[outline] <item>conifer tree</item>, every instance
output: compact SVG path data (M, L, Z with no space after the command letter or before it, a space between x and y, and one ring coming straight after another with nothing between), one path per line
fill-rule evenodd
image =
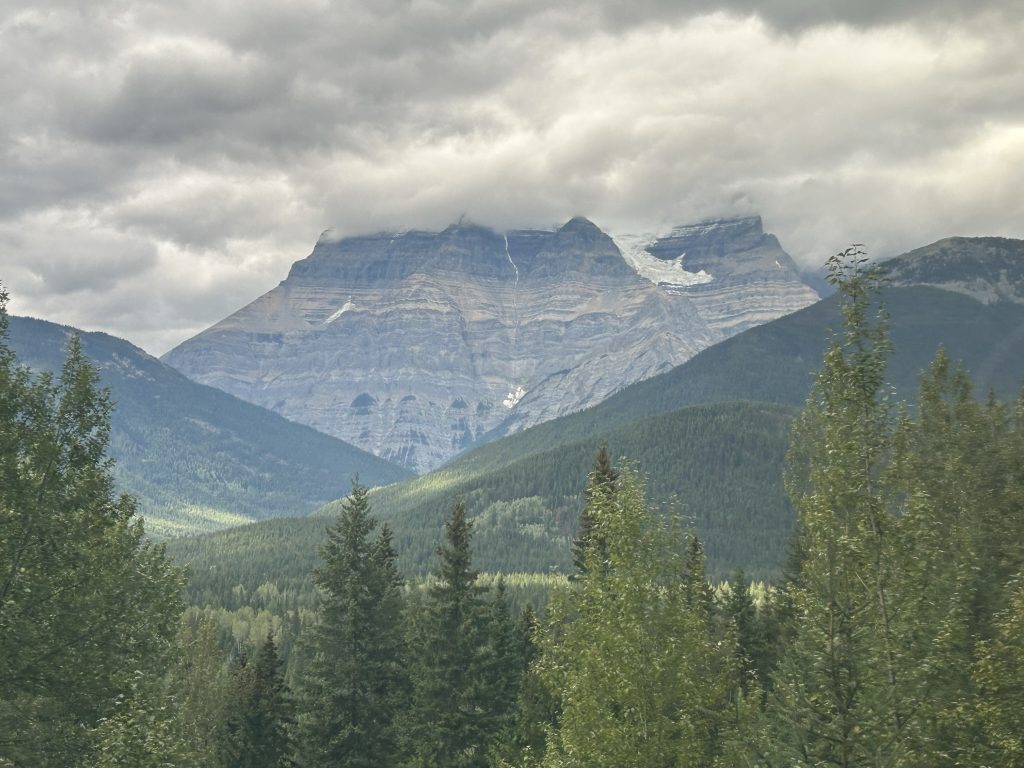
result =
M522 612L515 628L516 664L510 666L519 677L516 687L517 695L509 724L500 735L490 755L490 764L501 766L535 765L544 755L547 732L558 724L558 703L550 690L544 683L534 663L539 650L535 641L540 625L537 617L528 603Z
M694 532L689 536L683 566L682 582L687 599L690 605L705 622L711 622L714 606L714 595L706 574L706 562L703 545Z
M164 555L163 548L147 542L132 497L115 494L111 461L105 457L112 407L108 393L98 387L98 373L87 360L77 337L71 338L60 376L34 375L18 364L7 342L6 294L0 286L0 735L0 762L46 767L84 764L89 753L92 728L134 689L136 671L149 674L163 667L181 610L181 576Z
M731 625L735 635L740 687L743 694L747 694L752 682L763 679L762 666L765 656L763 637L760 631L756 609L743 571L740 567L734 573L729 585L729 592L724 605L725 615Z
M587 551L592 548L598 551L597 562L604 562L607 548L606 543L595 532L594 508L613 496L618 475L612 464L606 444L602 443L597 452L593 469L588 476L588 481L584 493L584 507L580 517L579 533L572 543L573 562L577 576L585 574L587 566Z
M507 676L509 642L491 636L492 632L508 635L507 609L498 609L486 599L485 591L477 582L478 574L471 563L471 524L466 519L465 503L459 498L445 526L445 542L438 550L439 561L421 605L411 618L409 646L412 692L403 730L408 766L418 768L481 768L487 764L488 751L508 715L514 694Z
M370 516L368 490L356 481L321 551L322 562L314 574L321 595L318 622L311 632L302 684L300 727L300 761L303 766L364 766L394 765L397 759L395 720L405 689L401 619L401 584L389 530L384 526L375 540L370 538L377 524Z
M483 694L489 703L488 708L491 720L486 726L491 736L507 729L514 714L514 707L526 665L524 643L529 641L520 636L520 629L510 614L506 587L503 578L499 579L491 594L488 614L485 619L485 646L483 650L481 668L483 683L489 689Z
M222 762L226 768L285 768L291 765L291 747L289 729L292 719L290 696L284 681L279 657L272 633L268 633L253 662L242 655L233 670L234 694L229 702Z

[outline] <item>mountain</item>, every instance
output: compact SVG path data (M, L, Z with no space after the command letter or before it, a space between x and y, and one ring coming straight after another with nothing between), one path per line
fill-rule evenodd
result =
M885 285L880 296L887 309L893 346L887 376L900 398L914 401L920 372L928 366L940 344L971 373L977 392L991 391L1003 398L1015 398L1024 381L1024 241L1001 238L948 238L879 264ZM802 406L827 346L829 329L841 330L840 296L832 296L809 307L737 335L703 351L679 367L623 389L596 406L478 448L457 458L450 465L495 469L510 459L568 441L578 440L633 421L689 405L744 400Z
M279 286L229 317L170 351L163 360L200 383L212 385L417 471L431 470L488 434L507 434L594 405L622 387L672 368L707 347L745 329L813 303L819 296L800 280L797 268L756 216L681 227L664 236L609 236L588 220L576 217L556 231L521 230L503 233L460 223L437 233L417 231L340 239L322 237L309 257L296 263Z
M579 493L597 445L606 440L613 455L633 457L648 477L654 500L675 493L706 544L711 574L724 578L736 564L758 577L777 574L794 517L780 486L790 418L805 399L827 343L828 329L841 329L838 295L787 316L748 330L702 352L672 371L630 386L590 409L539 425L470 450L435 472L374 492L374 511L391 525L407 572L421 570L440 534L442 518L455 495L464 495L474 520L478 562L482 568L510 570L564 568L569 560L568 542L580 508ZM993 238L951 238L911 252L881 265L889 285L881 293L889 314L894 349L887 374L899 398L914 401L919 376L941 345L968 369L980 394L991 390L1004 399L1015 397L1024 381L1024 241ZM290 552L283 570L253 570L254 588L268 578L299 584L304 577L301 563L311 564L327 519L277 521L178 543L176 552L204 564L229 564L245 546L269 542ZM243 573L229 565L216 574L228 586L246 581ZM320 515L332 515L337 507L331 504Z
M347 444L214 389L196 383L127 342L102 333L88 333L36 319L10 317L9 343L21 362L39 371L60 372L68 337L78 332L85 354L98 366L102 385L110 388L114 406L109 453L116 463L114 472L119 488L136 496L150 532L167 536L202 529L220 528L275 516L304 515L348 491L351 476L358 472L362 481L372 486L408 478L409 472Z

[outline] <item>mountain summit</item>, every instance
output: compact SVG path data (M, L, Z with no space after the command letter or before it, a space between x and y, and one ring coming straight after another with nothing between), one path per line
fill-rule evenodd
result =
M813 303L818 295L801 281L795 266L774 237L763 232L759 217L710 221L675 229L667 236L611 236L579 216L556 230L517 230L504 233L462 222L439 232L412 231L335 239L322 237L309 257L294 264L281 285L168 353L163 359L196 381L209 384L345 440L418 472L434 468L485 435L511 432L596 404L620 388L678 365L706 347L740 331Z

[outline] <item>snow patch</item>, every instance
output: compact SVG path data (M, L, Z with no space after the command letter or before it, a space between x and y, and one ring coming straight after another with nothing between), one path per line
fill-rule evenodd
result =
M645 249L659 238L649 235L614 235L613 239L624 259L637 274L655 284L666 287L684 287L711 282L715 278L703 269L698 272L687 271L683 266L685 252L670 260L660 259L652 255Z
M522 386L517 386L515 390L508 393L503 401L503 405L507 408L511 409L520 402L527 392Z
M336 311L325 320L324 319L323 325L327 325L332 323L340 317L344 313L354 308L353 303L349 299L341 308Z

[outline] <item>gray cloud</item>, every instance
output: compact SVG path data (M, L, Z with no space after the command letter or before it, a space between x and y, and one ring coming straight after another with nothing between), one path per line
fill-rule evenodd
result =
M655 229L705 216L758 211L795 257L809 264L855 240L884 256L951 234L1024 234L1024 69L1018 56L1024 13L1008 0L910 0L903 2L820 0L647 0L551 3L540 0L478 0L459 4L424 0L280 0L256 4L227 0L95 0L0 7L0 277L12 292L12 310L114 332L159 353L272 287L328 226L342 235L389 228L441 228L462 214L495 227L555 225L579 213L610 229Z

